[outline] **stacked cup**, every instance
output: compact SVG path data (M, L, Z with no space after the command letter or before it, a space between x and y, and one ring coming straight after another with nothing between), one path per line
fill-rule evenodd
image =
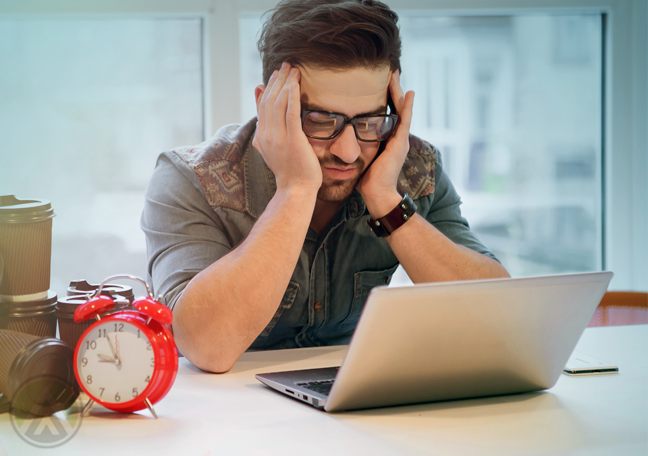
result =
M12 406L14 411L27 416L48 416L58 411L67 409L74 403L80 392L74 373L73 362L73 351L68 345L56 338L44 338L24 333L7 330L0 330L0 391Z
M0 266L0 329L8 329L43 337L54 337L56 330L56 293L49 290L50 280L52 234L52 219L54 215L50 202L46 200L21 200L12 195L0 196Z
M71 295L73 296L59 297L56 310L56 316L58 323L60 339L66 343L71 347L76 347L78 341L83 333L94 323L94 319L83 321L78 323L74 321L74 313L77 308L88 301L89 296L79 295ZM108 312L99 315L103 317L116 311L129 310L131 302L124 297L111 291L102 290L102 295L109 296L114 300L115 306Z

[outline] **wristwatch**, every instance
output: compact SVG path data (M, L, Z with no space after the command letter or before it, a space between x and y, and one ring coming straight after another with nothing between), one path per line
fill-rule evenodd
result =
M386 237L410 219L415 214L417 207L414 201L409 196L407 193L402 193L403 198L399 204L391 211L386 215L376 220L370 217L367 222L376 236L381 237Z

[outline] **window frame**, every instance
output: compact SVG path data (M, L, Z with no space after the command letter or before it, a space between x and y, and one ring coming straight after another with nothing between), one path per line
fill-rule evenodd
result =
M648 291L648 128L648 29L648 4L643 0L492 0L486 5L483 0L440 0L431 4L426 0L385 0L396 11L424 11L440 15L485 15L551 13L599 13L606 14L605 57L603 73L602 186L603 215L602 226L602 268L616 273L609 289ZM109 0L52 2L48 0L23 0L19 2L4 2L0 4L0 17L4 19L76 18L104 16L187 17L201 18L203 25L203 70L204 106L203 113L205 137L209 137L220 127L240 119L240 74L238 36L238 19L240 14L266 11L276 4L277 0ZM224 71L223 62L229 62Z

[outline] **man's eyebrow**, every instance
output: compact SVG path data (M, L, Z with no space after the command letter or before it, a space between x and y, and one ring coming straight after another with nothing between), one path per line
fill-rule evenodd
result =
M362 117L376 115L381 115L387 113L387 106L383 105L369 112L360 113L353 117ZM322 107L318 105L302 100L301 105L302 109L306 110L317 111L321 111L330 112L329 110Z

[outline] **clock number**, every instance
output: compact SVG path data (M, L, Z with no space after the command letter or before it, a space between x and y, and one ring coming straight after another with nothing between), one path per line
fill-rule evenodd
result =
M138 328L137 333L137 337L140 338L140 331Z
M116 323L114 324L115 330L115 332L123 332L123 330L124 324L122 323L118 324Z
M148 383L150 382L150 376L148 376L145 378L145 382Z
M119 395L118 391L115 395L115 400L116 402L120 402L121 398Z
M99 336L98 336L99 338L104 337L104 338L108 337L106 335L106 330L104 329L99 329L98 332L99 332ZM103 335L102 333L103 330Z
M86 341L86 350L91 349L91 350L95 350L97 345L95 341L90 342L90 341Z
M148 341L146 350L150 351L152 350L151 345L150 341L149 343Z
M100 396L101 398L103 394L103 393L105 390L105 388L100 388L101 391Z
M154 362L155 358L153 357L152 356L151 361L150 367L155 367L155 360Z
M92 384L92 376L90 375L88 375L86 379L86 383L88 384Z
M82 366L85 367L87 366L88 362L87 358L82 358L81 363L82 361Z
M133 398L137 397L139 393L138 392L137 388L133 388L132 394Z

